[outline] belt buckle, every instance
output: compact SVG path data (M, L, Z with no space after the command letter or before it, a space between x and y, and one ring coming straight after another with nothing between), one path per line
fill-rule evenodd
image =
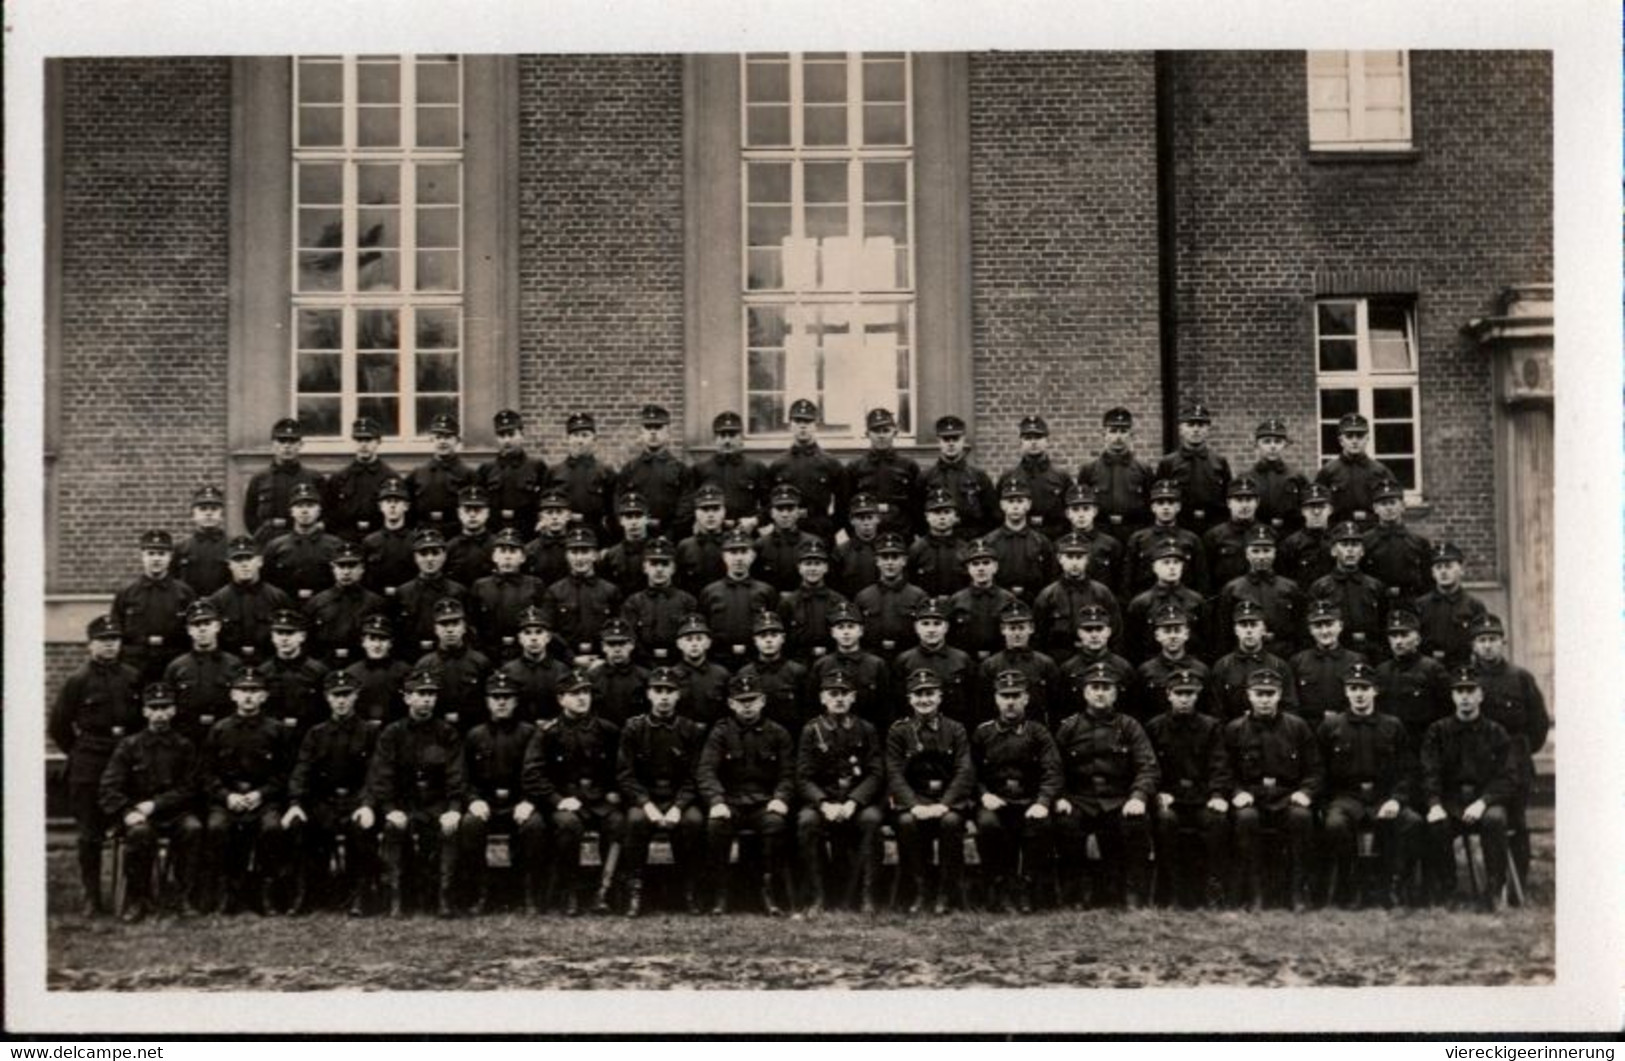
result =
M742 656L746 654L746 646L742 644L736 644L732 646L734 655L738 656Z
M216 720L215 716L211 714L199 715L199 721L202 726L212 726Z
M291 716L285 716L282 721L285 726L290 729L296 728L298 721L297 719Z
M654 657L658 659L664 659L668 658L668 650L664 648L654 648L653 653Z
M347 788L341 787L334 790L335 795L342 798L350 796L350 790Z
M1114 513L1108 516L1108 521L1114 525L1120 525L1123 521L1123 515Z
M1267 789L1273 790L1277 787L1278 781L1276 777L1264 777L1262 780L1262 785Z
M349 659L349 649L341 647L340 648L336 648L334 654L337 659Z
M510 794L510 790L505 788L499 788L495 790L495 798L499 801L504 801L508 800Z
M362 520L357 521L357 528L362 531L368 531L371 527L370 521Z
M511 509L502 509L500 511L502 519L513 519L515 516L515 510Z
M941 780L932 780L927 783L927 791L933 794L939 794L943 790L944 784Z

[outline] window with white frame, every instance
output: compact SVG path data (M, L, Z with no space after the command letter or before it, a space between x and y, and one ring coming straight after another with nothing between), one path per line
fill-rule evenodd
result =
M904 436L914 434L915 383L914 155L911 63L905 53L758 53L741 57L742 238L744 391L748 435L771 436L788 432L788 406L801 397L818 402L826 437L860 437L868 408L892 408Z
M1411 147L1410 89L1408 53L1401 51L1309 51L1307 60L1310 146L1317 150L1403 150Z
M1372 424L1369 454L1388 468L1405 489L1408 500L1418 500L1422 490L1417 352L1413 310L1409 301L1389 298L1331 298L1320 300L1316 307L1317 374L1320 464L1325 464L1342 452L1336 432L1339 419L1349 413L1362 413Z
M356 416L376 417L388 438L423 438L434 415L460 413L464 351L463 216L464 153L462 62L455 55L303 57L294 60L292 310L294 406L308 438L343 437Z

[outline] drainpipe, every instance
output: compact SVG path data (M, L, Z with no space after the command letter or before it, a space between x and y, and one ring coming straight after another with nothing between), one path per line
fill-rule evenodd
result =
M1161 377L1163 452L1172 452L1178 445L1177 416L1179 402L1178 367L1177 254L1174 148L1174 65L1177 53L1159 50L1154 57L1159 275L1158 284L1160 373Z

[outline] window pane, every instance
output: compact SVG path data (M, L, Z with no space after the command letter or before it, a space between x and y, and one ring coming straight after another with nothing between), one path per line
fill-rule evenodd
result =
M756 247L778 247L781 242L791 232L791 211L789 207L765 207L751 206L748 211L748 240L750 245Z
M400 212L397 207L359 209L357 213L358 227L358 246L365 248L376 247L394 248L400 246L399 229Z
M789 203L791 199L791 164L785 163L751 162L747 166L748 201L752 203Z
M747 344L752 347L781 347L785 344L786 326L784 311L778 307L758 307L747 309Z
M357 336L356 345L358 350L397 350L399 346L399 320L398 311L391 309L357 310L356 317Z
M307 252L299 254L297 288L300 293L339 291L342 281L342 252L335 250L330 252Z
M1364 131L1363 139L1377 141L1385 141L1402 140L1406 138L1405 124L1403 112L1391 110L1380 110L1370 109L1365 112Z
M1334 456L1341 452L1341 447L1338 441L1338 432L1336 423L1328 424L1323 423L1320 428L1320 452L1323 459Z
M747 290L769 290L782 288L784 284L783 255L782 251L775 249L750 249L747 254Z
M1334 421L1346 414L1359 411L1358 400L1358 391L1353 389L1322 389L1320 393L1320 419Z
M300 103L325 103L342 104L342 65L337 63L299 61L298 66L298 98Z
M400 202L400 165L392 163L357 165L357 202L362 205L376 205L395 204Z
M1397 108L1404 100L1404 80L1399 74L1376 76L1371 75L1368 64L1367 78L1365 82L1366 96L1366 103L1368 107L1387 109Z
M746 144L753 146L788 146L790 136L789 107L775 105L771 106L751 106L747 112Z
M357 355L357 391L362 394L395 393L399 388L399 354L362 353Z
M397 396L362 395L357 399L357 416L370 416L380 423L383 434L393 436L400 434L399 413L400 402Z
M427 433L427 427L437 415L455 416L459 413L457 396L453 395L447 396L419 396L415 403L417 430L421 433Z
M1415 452L1414 426L1408 422L1390 423L1377 422L1373 426L1373 452L1378 455L1391 454L1410 454Z
M1411 419L1413 414L1412 389L1407 388L1377 388L1373 390L1373 417L1380 420L1391 419Z
M804 110L804 124L803 137L806 145L815 146L845 145L847 141L847 113L844 107L822 107L806 106Z
M904 162L867 162L863 168L864 198L867 203L893 203L906 202L908 197L907 179L909 167Z
M1417 461L1412 458L1384 458L1383 463L1392 473L1401 486L1408 490L1415 490L1417 481L1416 476Z
M1352 337L1357 335L1357 310L1355 302L1320 302L1317 307L1318 335L1322 337L1337 336L1347 336Z
M339 248L342 241L342 212L339 208L303 208L298 211L298 240L300 248Z
M297 403L296 415L306 435L319 437L328 436L335 437L340 435L341 401L339 397L314 397L301 395Z
M1357 370L1358 350L1356 340L1331 339L1321 341L1319 367L1320 372L1352 372Z
M1346 112L1349 104L1348 93L1348 82L1345 76L1337 77L1314 77L1310 83L1310 106L1313 111Z
M419 251L416 256L417 289L421 291L454 291L460 288L460 252L456 250L436 250L432 251Z
M889 237L897 243L906 243L908 239L908 210L906 206L874 206L866 207L864 213L864 235L868 238Z
M298 357L298 390L302 393L336 393L342 389L342 355L338 353L301 353Z
M1413 367L1409 338L1411 333L1409 311L1404 305L1374 301L1369 305L1368 314L1374 371L1412 371Z
M816 239L843 236L848 233L848 216L846 207L843 205L834 207L807 207L805 215L806 236Z
M460 312L453 309L419 309L416 314L417 334L416 346L420 349L454 349L459 346L460 324Z
M455 204L459 203L460 164L421 164L416 167L416 198L419 204Z
M785 400L782 395L770 394L751 394L748 400L749 416L748 431L754 434L783 432L788 429Z
M460 211L454 208L432 207L419 209L417 215L416 243L421 247L436 248L447 247L454 248L460 245Z
M1307 52L1307 60L1309 68L1312 73L1346 73L1349 54L1345 51L1335 51L1321 50Z
M804 199L810 203L843 203L847 201L847 166L846 162L824 163L810 163L804 166Z
M844 103L847 98L847 66L845 62L833 63L809 63L804 66L804 100L809 103Z
M420 392L455 392L458 388L458 355L454 353L427 353L419 352L416 358L416 389Z
M299 111L299 126L296 143L303 147L341 146L343 133L342 111L335 107L300 106Z
M357 110L357 142L360 147L395 147L400 145L400 118L399 109L395 107L368 107Z
M417 124L416 140L419 147L449 148L459 145L460 135L459 112L457 108L445 107L418 107L416 116Z
M368 250L358 253L357 265L358 288L362 290L389 291L398 290L400 262L398 251L376 251Z
M902 145L908 143L906 108L902 105L880 104L864 106L864 141L866 145Z
M338 164L303 163L298 166L298 201L302 204L341 204L343 192L342 166Z
M1348 112L1344 110L1316 110L1311 112L1310 123L1310 134L1312 142L1329 143L1351 140L1352 136Z
M906 63L887 61L882 62L868 61L864 63L864 101L869 102L901 102L905 100Z
M400 102L400 70L397 64L366 63L357 65L357 90L359 102L364 104L375 103L387 104Z
M747 66L747 80L746 84L747 100L752 103L779 102L787 103L790 99L789 86L789 68L787 63L769 63L749 62Z
M342 310L301 310L298 315L298 344L301 349L341 350L342 346Z
M1376 51L1369 50L1363 52L1363 64L1368 79L1374 74L1397 72L1402 68L1402 52L1397 50Z
M459 103L458 73L460 65L453 63L429 63L419 62L416 69L417 85L416 94L418 103Z
M747 388L753 391L782 391L784 387L784 351L771 349L769 350L751 350L748 355Z

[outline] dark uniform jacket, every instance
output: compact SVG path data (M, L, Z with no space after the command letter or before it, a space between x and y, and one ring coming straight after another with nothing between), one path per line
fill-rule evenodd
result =
M543 595L544 607L552 617L557 635L569 652L596 652L600 632L605 623L619 615L621 602L619 591L614 584L596 576L580 576L571 574L550 584Z
M998 719L981 723L972 734L971 749L980 794L995 794L1007 803L1019 805L1037 803L1050 809L1062 790L1063 773L1060 755L1054 738L1042 724L1026 719L1013 724Z
M387 591L396 589L417 577L418 571L413 555L413 529L408 523L394 530L382 526L366 535L361 544L364 563L363 583L374 592L387 595Z
M535 528L541 494L545 491L550 480L549 468L541 459L529 457L522 448L511 453L500 453L476 469L476 480L485 489L492 511L492 520L497 528L513 528L528 536Z
M851 800L860 808L873 804L884 795L884 766L882 744L878 730L866 720L849 715L839 719L825 713L807 722L800 732L797 751L796 788L803 803L813 807L822 802L842 803Z
M982 539L995 555L998 563L995 581L1025 601L1031 601L1040 590L1055 580L1059 570L1053 544L1046 534L1030 524L1017 531L1004 523Z
M1067 529L1065 514L1065 495L1072 485L1071 475L1054 465L1048 454L1022 456L1016 465L1005 472L998 481L998 490L1001 495L1006 482L1016 481L1025 484L1031 496L1030 523L1051 538L1057 537Z
M207 597L226 585L230 578L226 560L227 537L223 528L196 529L186 538L177 543L172 568L175 576L191 586L199 597Z
M995 583L985 587L970 585L954 594L949 603L950 628L948 637L951 643L978 658L985 658L1002 649L1001 614L1005 607L1017 599L1008 589Z
M1189 670L1205 685L1211 685L1211 674L1207 665L1187 650L1179 659L1175 660L1160 652L1146 660L1136 669L1134 682L1127 698L1128 714L1143 724L1153 717L1170 709L1165 682L1178 670ZM1203 700L1198 698L1198 710L1206 710Z
M988 473L972 464L964 457L954 461L939 457L937 461L921 475L920 497L925 497L936 490L945 490L953 497L959 512L959 533L968 537L980 536L1002 521L997 492ZM927 528L922 509L916 525L917 532L924 534Z
M411 471L407 476L406 485L411 497L412 510L420 525L439 529L449 537L459 527L456 515L460 490L475 483L475 470L464 462L460 456L453 455L448 461L436 455Z
M1361 717L1350 710L1323 720L1318 733L1329 796L1355 799L1373 809L1389 799L1405 804L1410 799L1411 751L1403 724L1392 716L1376 712Z
M880 509L880 523L882 531L910 535L916 530L915 521L920 510L922 470L914 460L896 451L871 449L855 459L846 469L849 491L852 496L863 493L873 495Z
M121 740L116 747L100 779L99 802L103 813L118 820L137 805L150 800L155 804L150 820L161 824L197 809L198 755L194 743L172 729L162 733L147 729Z
M1069 533L1083 539L1088 545L1088 564L1086 570L1087 577L1102 584L1116 594L1127 593L1127 533L1122 541L1097 526L1089 530L1072 529Z
M725 576L726 568L723 558L722 544L725 536L721 530L713 531L699 531L681 540L676 547L676 562L675 583L692 594L697 594L709 583Z
M296 737L301 737L308 729L327 716L328 712L323 692L323 683L329 668L302 652L297 658L289 660L274 655L252 669L265 680L268 696L261 709L262 716L282 722Z
M785 728L764 718L749 726L730 716L719 721L711 730L702 749L696 770L697 788L702 801L709 806L723 805L755 807L777 799L788 805L794 800L796 763L793 738Z
M263 714L250 717L234 714L216 723L205 742L202 758L203 789L209 804L224 808L229 794L262 793L262 807L275 808L284 797L293 752L291 731L278 721Z
M695 771L705 736L705 728L694 720L679 714L665 720L659 719L650 712L630 719L620 737L617 758L617 784L624 803L635 808L652 801L661 807L675 806L682 809L694 803L697 797Z
M388 606L383 597L359 584L343 587L335 585L319 593L305 604L304 613L309 625L309 643L311 654L319 658L336 662L341 666L361 657L361 627L363 619L376 614L387 614Z
M510 811L523 797L523 771L526 753L538 728L535 724L511 716L505 720L493 719L470 730L464 742L467 778L471 799L482 799L496 812Z
M778 613L786 628L786 653L806 663L821 654L819 650L833 651L829 634L828 613L837 606L849 603L845 597L825 584L815 587L799 586L781 596Z
M886 715L895 717L906 712L908 708L901 691L906 690L908 676L918 669L929 669L942 683L942 696L939 713L970 728L986 714L982 707L982 688L991 688L991 683L980 683L977 663L966 651L945 644L934 649L918 645L896 656L892 664L891 688L900 691L898 701Z
M1453 710L1449 673L1445 666L1432 658L1417 654L1405 658L1393 657L1376 666L1377 706L1381 712L1396 717L1405 725L1411 748L1419 749L1426 730L1435 722L1451 714Z
M852 598L861 590L875 583L880 576L875 551L879 536L866 539L853 534L835 548L831 556L828 580L844 594Z
M1189 619L1190 639L1187 643L1188 651L1194 655L1203 655L1209 630L1206 601L1200 593L1183 584L1168 586L1159 583L1134 597L1129 603L1124 618L1125 626L1123 644L1130 659L1144 659L1160 651L1160 647L1154 636L1152 621L1157 610L1169 605L1179 607Z
M1140 723L1115 710L1102 714L1087 710L1070 715L1054 734L1063 769L1062 795L1082 812L1096 814L1119 811L1129 798L1138 798L1149 807L1160 782L1160 769L1151 743Z
M622 607L621 617L629 625L636 640L638 657L646 661L665 664L677 658L676 633L682 619L699 607L696 598L687 591L669 585L661 587L649 586L629 596Z
M752 630L756 614L761 611L773 611L778 603L778 591L765 582L749 577L743 579L723 578L712 581L698 595L698 609L707 619L713 636L713 654L720 658L727 658L736 666L747 659L752 645Z
M1232 476L1228 461L1214 452L1210 446L1193 447L1182 444L1179 448L1163 456L1156 469L1156 480L1171 479L1179 483L1182 497L1180 520L1183 525L1198 530L1208 527L1226 518L1228 511L1226 501L1227 490Z
M1073 579L1063 577L1052 582L1040 590L1032 606L1037 643L1058 660L1064 660L1078 650L1077 619L1084 607L1099 606L1106 609L1114 643L1122 641L1124 631L1122 611L1111 587L1093 578Z
M1438 660L1448 667L1466 664L1471 654L1472 636L1470 629L1473 622L1487 613L1487 609L1481 600L1458 586L1448 594L1436 588L1416 598L1414 605L1422 637L1421 652Z
M1165 540L1173 540L1182 547L1186 555L1181 583L1204 595L1211 584L1208 573L1205 549L1196 533L1182 526L1152 524L1133 533L1126 544L1126 570L1123 589L1125 596L1151 588L1157 581L1152 558L1154 550Z
M913 540L909 548L907 570L912 581L933 596L949 596L968 585L970 580L961 558L961 552L966 542L955 534L939 535L925 534Z
M1551 723L1541 691L1530 671L1504 661L1493 662L1475 661L1472 668L1483 688L1482 714L1505 729L1512 746L1514 791L1521 797L1525 795L1534 775L1533 756L1541 750L1547 739Z
M619 727L632 717L647 709L647 688L648 670L635 663L617 664L606 662L592 669L591 676L593 714Z
M608 529L608 516L612 513L616 479L614 466L599 462L593 453L579 456L568 456L552 466L552 486L563 491L567 497L571 510L579 516L582 524L596 531Z
M753 575L783 593L797 587L801 581L798 566L798 557L802 544L816 540L815 535L804 530L785 532L775 527L758 539L756 545L757 559L753 566Z
M1351 647L1365 655L1380 655L1379 647L1385 640L1383 625L1386 609L1384 588L1378 580L1358 571L1349 572L1336 569L1332 572L1309 586L1311 598L1334 601L1338 606L1342 616L1344 638Z
M494 547L494 532L488 526L477 534L461 533L447 543L447 555L444 569L449 577L469 587L479 579L492 575L495 569L492 559L492 551Z
M523 570L536 576L546 586L568 576L569 570L566 552L567 533L540 533L526 544Z
M1373 496L1377 485L1395 478L1385 466L1364 454L1352 458L1340 454L1321 468L1315 478L1316 482L1326 486L1331 496L1333 524L1350 519L1363 523L1373 518Z
M726 668L707 659L696 664L684 658L676 665L677 677L682 683L679 711L706 727L710 727L727 714L727 688L731 675Z
M740 674L748 672L756 676L767 699L763 714L767 718L782 725L791 733L799 733L803 727L819 710L814 690L808 688L809 669L804 665L782 656L770 662L758 659L741 668Z
M1210 715L1197 712L1181 715L1169 711L1156 716L1145 727L1161 772L1160 789L1174 796L1175 804L1185 806L1204 804L1214 797L1228 799L1233 787L1230 763L1224 739L1224 724Z
M1421 755L1424 800L1427 806L1441 805L1453 816L1458 816L1464 807L1481 798L1487 806L1505 805L1513 795L1513 754L1511 740L1500 725L1481 714L1468 723L1452 715L1434 724L1425 734Z
M664 534L676 525L680 502L693 490L692 474L688 466L671 453L669 449L663 447L657 450L644 449L620 469L616 485L618 494L637 492L642 494L648 507L651 528Z
M316 472L303 466L298 459L283 463L272 462L267 468L253 475L246 490L243 508L243 518L246 529L263 545L273 537L284 532L290 524L289 503L294 487L302 483L321 488L321 478Z
M1312 727L1300 717L1280 712L1267 720L1251 713L1226 723L1224 733L1226 749L1233 771L1235 792L1249 792L1260 806L1273 809L1285 804L1293 792L1301 790L1313 799L1325 784L1317 740Z
M1282 654L1289 654L1302 645L1306 639L1307 598L1297 582L1277 574L1250 571L1224 585L1217 600L1212 621L1211 643L1218 646L1227 643L1233 638L1234 608L1241 601L1251 601L1261 608L1266 626L1266 637L1269 644Z
M48 733L53 742L68 756L68 781L74 784L97 784L119 738L135 731L142 723L139 707L139 677L133 669L119 662L105 663L91 661L68 677L61 688L49 719Z
M1251 569L1245 553L1247 534L1255 524L1253 521L1239 522L1233 519L1229 519L1208 528L1202 536L1203 547L1206 555L1209 584L1222 587L1234 579L1246 575Z
M508 574L490 574L476 581L470 591L468 601L473 626L481 643L495 659L504 653L516 650L520 615L525 609L542 603L544 587L539 579L532 575L517 572Z
M598 568L601 576L615 584L625 598L642 590L648 584L643 568L643 559L650 538L646 536L637 539L625 538L604 552Z
M309 532L290 531L277 537L264 549L263 579L298 600L302 604L334 584L332 561L342 544L342 540L329 533L319 524Z
M111 613L119 622L123 637L123 651L127 661L141 670L144 664L156 663L147 673L157 674L171 660L186 649L188 642L184 612L196 597L194 589L185 582L170 576L154 579L143 576L119 591L114 598Z
M230 582L208 598L220 613L222 626L219 643L223 648L241 656L247 661L262 658L270 652L270 623L274 612L294 607L293 599L280 589L260 579L250 584Z
M449 810L461 811L468 798L468 792L462 739L456 726L440 718L432 717L421 721L408 717L387 725L379 736L368 777L365 803L384 815L397 810L407 813L439 814Z
M1329 529L1305 527L1288 535L1280 544L1276 570L1301 586L1311 585L1319 578L1331 573L1336 565L1330 550Z
M1026 716L1051 729L1071 712L1067 683L1058 665L1051 656L1030 648L1017 650L1007 648L982 661L978 669L978 688L976 704L989 704L988 690L994 689L997 675L1006 670L1015 670L1027 676L1029 701ZM985 712L976 721L985 720Z
M693 492L706 485L714 485L723 491L727 519L736 521L745 518L761 516L767 508L770 488L768 466L763 462L739 452L724 454L719 452L693 464L691 475L691 492L680 507L679 523L688 526L693 516Z
M485 683L493 668L491 661L485 654L467 645L467 641L456 649L440 647L420 657L414 665L414 670L432 672L440 679L436 713L464 733L489 717L484 696Z
M1283 679L1280 708L1283 712L1301 715L1296 678L1290 664L1280 656L1266 650L1245 653L1238 647L1215 662L1209 673L1209 691L1208 710L1223 722L1243 716L1251 709L1247 691L1248 680L1255 671L1267 667L1276 671Z
M1335 712L1345 710L1347 703L1342 679L1355 662L1364 662L1364 657L1349 649L1339 646L1327 651L1317 646L1303 650L1290 658L1291 668L1297 684L1297 713L1314 723L1318 723L1324 712Z
M522 654L499 667L503 672L514 680L519 689L519 706L514 716L539 722L556 716L560 710L557 695L558 684L573 673L569 666L551 655L545 655L537 661Z
M1136 458L1131 450L1118 454L1104 449L1099 456L1079 469L1077 483L1092 487L1096 494L1100 521L1120 540L1124 540L1136 529L1150 523L1149 491L1154 479L1152 467Z
M861 648L851 654L833 651L815 661L811 666L808 681L809 690L820 690L824 674L838 670L844 672L854 685L857 694L852 709L853 714L871 721L878 728L887 724L896 713L897 706L887 663L880 657Z
M288 799L290 806L328 806L339 812L350 812L364 800L367 780L382 724L362 718L354 712L342 719L331 717L313 727L300 743L297 758L289 780Z
M1062 717L1084 707L1082 691L1085 674L1089 667L1101 662L1112 667L1117 676L1120 686L1132 694L1137 672L1135 667L1124 657L1111 651L1109 647L1097 653L1089 653L1079 648L1061 667L1061 674L1064 684L1059 713Z
M1400 522L1379 524L1366 531L1363 537L1364 552L1362 562L1363 569L1382 583L1391 601L1410 600L1427 592L1433 587L1431 575L1431 546L1426 539L1412 532Z
M964 725L952 719L934 715L927 720L916 714L895 723L887 731L885 751L887 785L891 804L898 811L905 812L917 805L940 803L958 811L967 807L976 796L976 777L968 733Z
M410 658L414 650L425 651L435 643L434 620L434 607L440 600L449 599L466 603L468 592L464 585L446 576L443 571L432 577L420 575L398 588L395 597L397 642L394 650L404 658Z
M864 643L872 650L887 654L910 647L917 643L913 617L914 610L929 597L925 590L901 577L894 581L880 580L858 591L853 598L853 603L864 617Z
M174 688L177 710L173 724L178 731L199 747L215 722L234 712L229 693L232 680L242 671L242 663L235 655L217 650L209 653L190 652L176 658L165 668L164 681Z
M349 540L358 541L382 525L377 495L384 481L398 475L382 458L365 463L355 459L327 479L322 509L324 521L331 532Z
M411 668L405 661L389 657L381 660L361 659L344 668L360 685L355 712L358 716L371 721L390 723L406 716L406 708L402 687Z
M1308 486L1306 478L1289 467L1283 459L1256 460L1249 474L1255 479L1259 492L1259 503L1256 513L1257 521L1273 527L1279 539L1303 526L1301 503Z
M806 444L792 443L788 450L769 465L770 488L783 483L795 486L800 492L806 512L805 524L806 530L832 541L836 527L845 525L847 521L846 507L850 496L846 470L839 460L824 452L816 442Z

